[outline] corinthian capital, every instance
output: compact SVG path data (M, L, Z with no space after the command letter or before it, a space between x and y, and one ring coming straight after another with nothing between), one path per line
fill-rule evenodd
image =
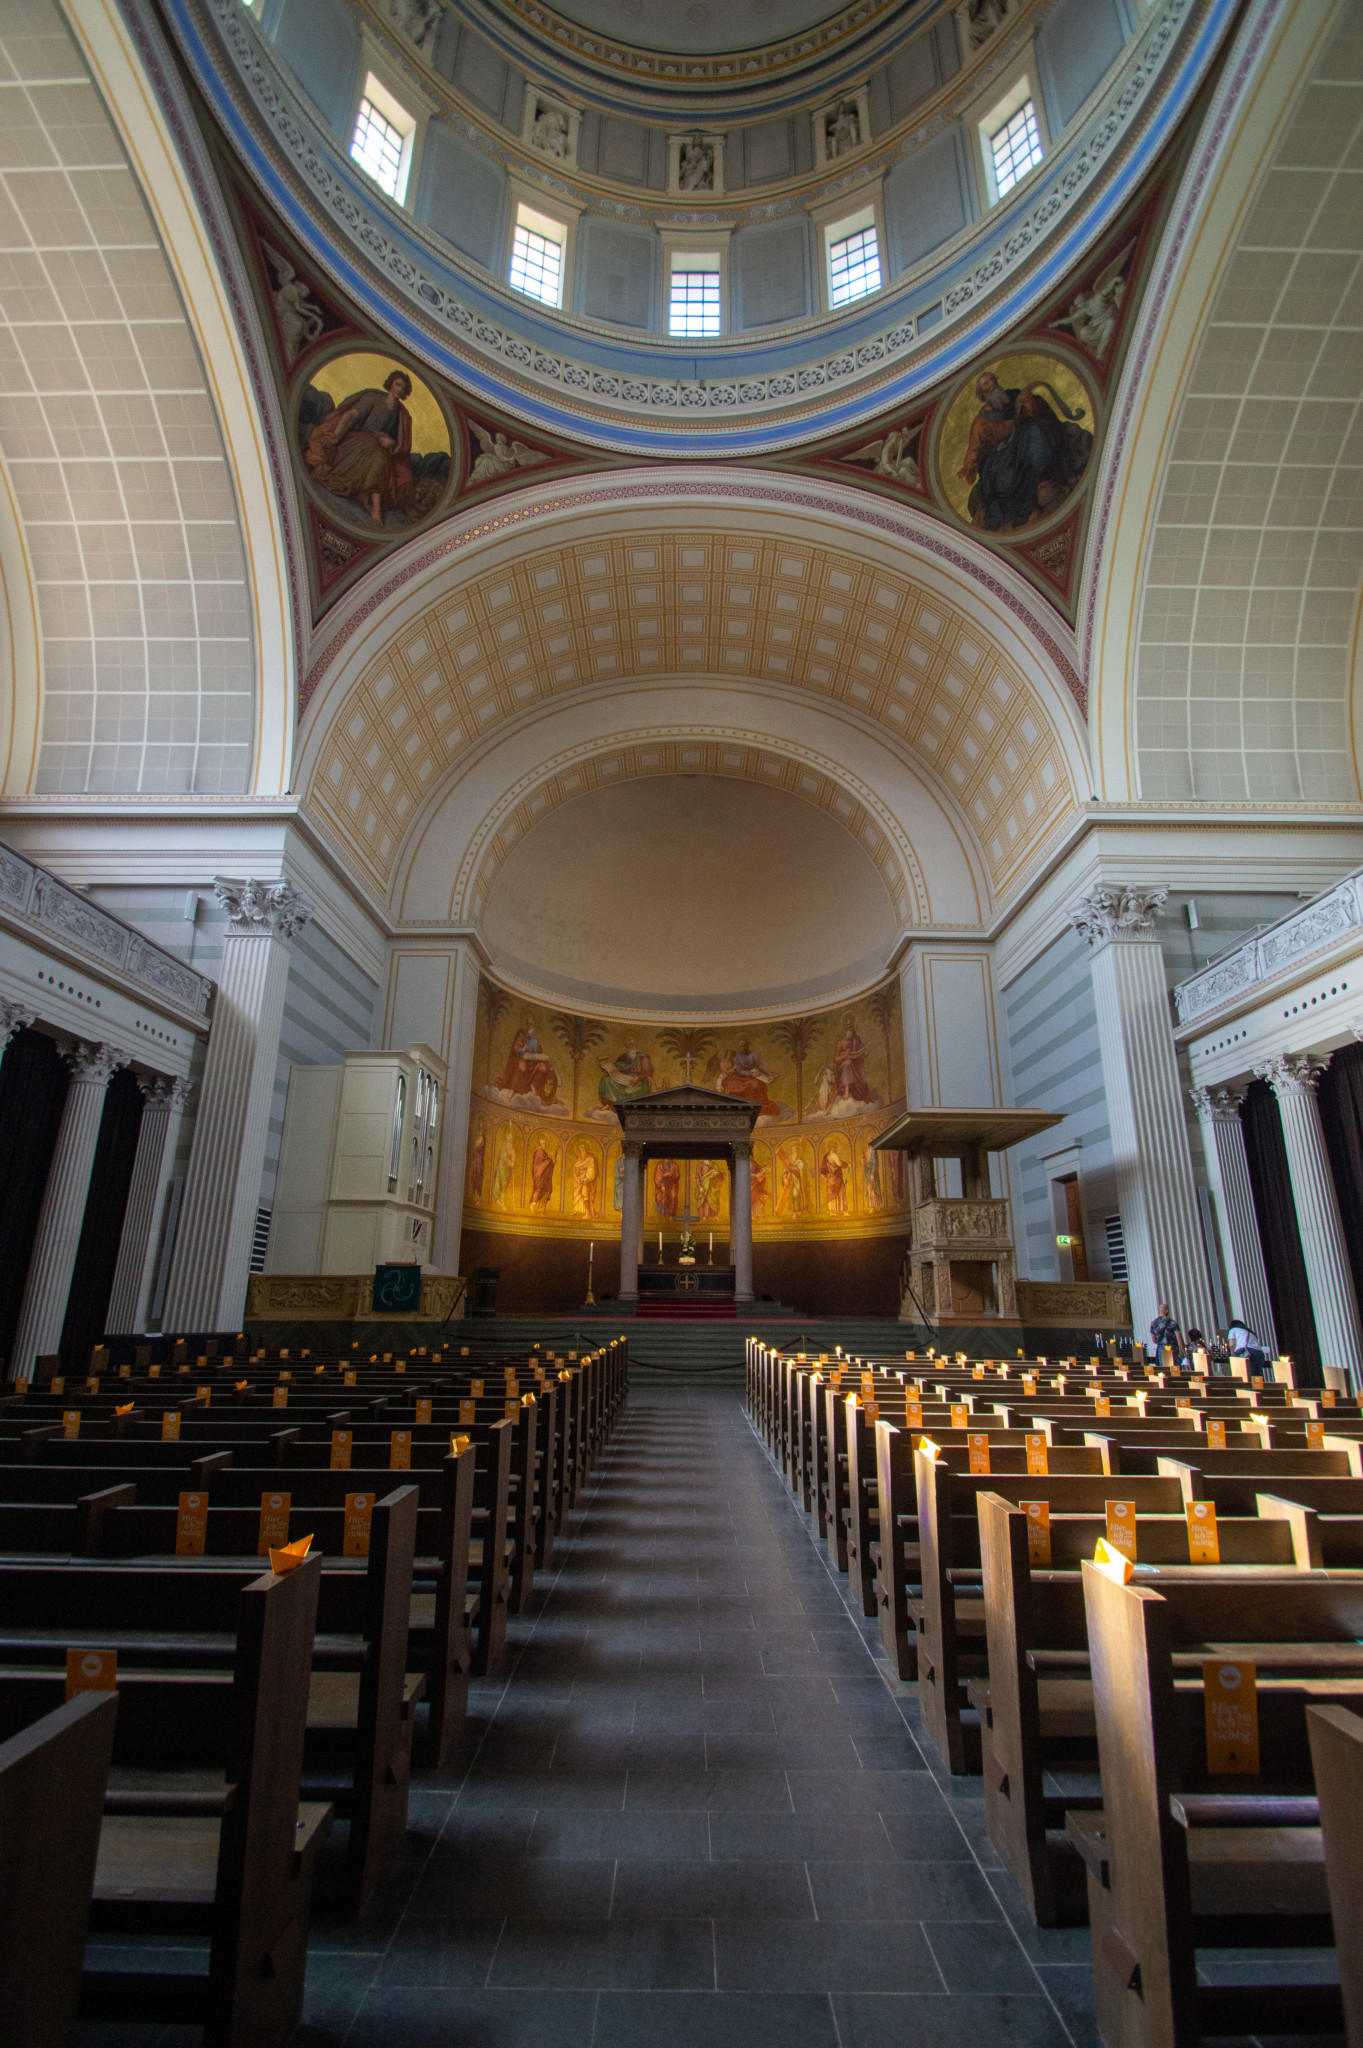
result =
M156 1074L139 1076L138 1084L148 1110L165 1109L169 1114L182 1111L191 1096L193 1083L181 1078Z
M1245 1099L1246 1090L1242 1087L1221 1085L1212 1087L1196 1086L1189 1091L1197 1116L1201 1122L1238 1121L1239 1111Z
M7 999L0 999L0 1053L7 1046L10 1040L21 1029L31 1027L36 1020L36 1013L18 1002Z
M229 930L237 934L267 934L289 940L311 918L312 909L287 880L261 882L251 878L215 877L214 887L219 901L229 913Z
M1168 886L1146 889L1123 886L1098 885L1070 912L1070 921L1091 948L1113 939L1147 936L1153 932L1154 918L1167 899Z
M114 1072L129 1064L131 1055L127 1050L108 1044L77 1041L64 1048L62 1056L70 1067L73 1084L106 1087Z
M1329 1062L1328 1056L1309 1054L1280 1054L1255 1069L1256 1076L1268 1082L1277 1098L1313 1094Z

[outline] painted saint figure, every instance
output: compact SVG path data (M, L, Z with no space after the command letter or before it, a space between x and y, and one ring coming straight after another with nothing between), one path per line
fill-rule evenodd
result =
M515 1141L513 1132L508 1128L501 1135L494 1165L491 1189L491 1199L496 1206L506 1209L515 1170Z
M412 381L404 371L394 370L385 380L383 390L365 389L348 396L310 432L304 460L316 483L335 496L358 499L376 526L383 528L387 511L401 510L413 493L414 478L409 459L412 447L412 419L405 402L412 394Z
M849 1012L844 1019L844 1029L834 1048L832 1062L835 1071L838 1100L870 1103L879 1100L867 1082L865 1070L866 1048L857 1031L854 1016Z
M698 1206L697 1211L698 1223L703 1226L720 1218L722 1201L722 1183L725 1172L724 1163L718 1160L697 1161L695 1187Z
M552 1197L555 1162L554 1155L546 1147L544 1140L541 1135L537 1140L530 1164L531 1192L529 1207L534 1213L545 1213Z
M598 1063L603 1071L598 1091L600 1102L608 1108L616 1103L634 1100L651 1092L654 1072L653 1064L648 1055L639 1053L636 1041L631 1038L626 1043L624 1051L612 1060L599 1057Z
M847 1210L847 1172L846 1163L835 1150L829 1150L820 1163L819 1172L824 1181L829 1212L835 1214L845 1214Z
M475 1198L481 1199L484 1181L486 1160L486 1133L479 1125L472 1152L470 1166L470 1180L472 1192Z
M991 371L984 371L974 387L981 404L971 429L965 456L958 475L972 486L967 504L972 524L991 532L1011 532L1036 521L1063 501L1088 466L1094 435L1079 425L1080 412L1072 411L1050 384L1039 381L1021 388L1004 388ZM1043 394L1049 392L1054 408Z
M680 1184L680 1167L678 1161L671 1159L661 1159L655 1162L654 1173L654 1195L655 1209L661 1217L676 1218Z
M572 1205L574 1215L585 1218L594 1218L597 1213L598 1169L595 1153L585 1144L575 1158L572 1171Z
M537 1036L534 1017L527 1015L523 1024L514 1036L504 1069L495 1084L496 1089L515 1096L535 1095L546 1106L556 1100L558 1076L554 1063L543 1050Z

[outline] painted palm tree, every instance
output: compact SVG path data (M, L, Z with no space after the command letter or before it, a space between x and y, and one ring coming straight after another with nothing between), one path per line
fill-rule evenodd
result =
M890 983L873 993L869 999L869 1008L872 1017L881 1032L885 1059L886 1089L886 1100L893 1100L895 1096L891 1059L891 1025L897 1010L897 991L894 983Z
M713 1029L702 1027L669 1027L659 1033L659 1043L676 1058L688 1081L694 1080L693 1067L717 1045L717 1035Z
M511 1006L510 994L480 977L478 999L485 1023L487 1062L485 1076L485 1085L490 1085L494 1051L493 1040L495 1029Z
M573 1073L571 1115L575 1121L578 1114L578 1102L580 1067L586 1056L606 1038L605 1025L571 1013L554 1013L551 1019L553 1030L572 1061Z
M824 1019L808 1016L783 1020L773 1027L774 1038L792 1058L795 1070L796 1122L803 1121L803 1068L814 1049L823 1030Z

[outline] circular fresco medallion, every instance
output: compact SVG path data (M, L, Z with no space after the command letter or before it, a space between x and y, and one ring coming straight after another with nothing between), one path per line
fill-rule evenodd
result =
M432 517L446 502L458 480L450 429L444 409L430 386L407 365L387 354L349 351L311 368L297 395L295 417L297 444L304 474L328 517L366 532L405 533Z
M948 408L936 443L936 476L947 502L963 521L979 531L1001 538L1032 532L1064 507L1086 475L1094 450L1095 409L1091 390L1069 362L1051 353L1028 351L1000 355L964 384Z

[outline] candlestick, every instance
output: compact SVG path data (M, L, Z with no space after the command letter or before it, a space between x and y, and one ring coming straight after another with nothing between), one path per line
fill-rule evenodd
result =
M661 1264L663 1257L663 1234L660 1230L659 1235L659 1256Z

